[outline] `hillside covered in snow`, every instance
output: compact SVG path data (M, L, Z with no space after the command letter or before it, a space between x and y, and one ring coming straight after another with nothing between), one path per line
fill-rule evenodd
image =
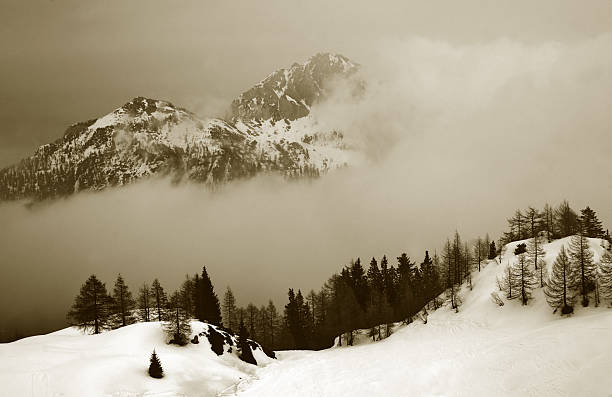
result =
M335 347L320 351L286 351L277 353L278 360L269 359L259 348L254 350L259 366L243 363L232 352L216 356L205 337L200 337L200 344L181 347L166 344L159 323L141 323L96 335L83 335L70 328L47 335L39 336L0 346L0 382L7 395L22 395L32 390L49 395L133 396L138 395L165 395L212 396L216 395L275 396L394 396L413 395L502 396L533 395L544 396L609 395L612 385L608 372L612 365L611 351L612 313L609 300L603 299L599 307L575 305L575 312L569 316L562 316L548 305L542 288L536 287L527 306L517 299L508 300L499 290L498 281L505 273L508 265L519 261L514 250L525 240L506 244L498 258L484 262L480 272L474 271L471 290L465 283L457 293L462 302L457 313L447 302L435 311L430 305L409 324L395 324L392 336L372 343L365 330L358 333L353 346ZM548 272L563 247L569 247L571 236L541 245L545 252L544 263ZM159 380L150 378L146 373L148 357L154 348L158 353L167 376ZM605 239L587 239L595 262L599 262L608 247ZM194 334L205 331L206 324L192 323ZM491 293L498 293L503 305L493 299Z
M612 349L612 311L607 300L598 307L583 308L576 304L576 312L570 316L556 315L546 301L542 288L537 288L528 306L522 306L519 300L505 300L501 307L491 299L491 293L498 291L497 279L503 275L507 265L518 260L514 250L523 240L505 245L502 256L488 262L480 272L474 272L472 291L464 285L459 293L463 301L457 314L448 304L428 315L422 314L409 325L397 324L395 334L374 343L367 336L368 330L361 331L354 346L335 347L321 352L299 351L280 352L278 360L256 371L257 380L243 390L239 396L268 396L271 389L279 396L307 396L318 395L341 396L408 396L520 396L524 395L545 396L608 396L612 387L612 380L608 375L612 360L609 353ZM550 268L562 246L569 246L569 237L544 245L546 265ZM596 261L603 255L606 242L600 239L588 239Z
M262 172L274 172L288 177L317 176L332 169L350 164L354 154L344 142L342 131L322 131L310 114L311 107L328 96L335 79L349 79L359 67L343 56L325 53L313 56L303 64L294 64L289 68L276 71L233 101L229 119L202 118L187 110L166 101L141 97L136 97L110 113L99 118L71 125L60 139L38 148L34 154L13 166L0 170L0 201L26 198L43 199L69 195L82 190L99 190L112 186L123 185L150 175L169 175L175 180L185 179L201 183L213 184L251 177Z
M74 328L67 328L47 335L32 337L0 346L0 382L0 394L8 396L23 396L27 395L42 396L140 396L144 395L167 396L213 396L253 375L257 366L243 362L238 358L236 337L205 323L195 321L191 323L192 336L199 335L199 343L180 346L168 344L160 322L140 323L97 335L85 335ZM148 374L149 358L154 348L160 360L165 376L161 379L152 379ZM212 330L224 336L223 353L218 356L212 349L208 337ZM267 356L258 344L251 341L254 356L259 366L269 364L273 359Z

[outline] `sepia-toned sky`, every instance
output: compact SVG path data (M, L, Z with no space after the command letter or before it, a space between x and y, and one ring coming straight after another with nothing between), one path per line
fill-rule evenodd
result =
M514 209L568 201L577 210L589 205L597 211L605 227L612 228L612 4L606 1L430 1L426 2L292 1L1 1L0 13L0 167L7 166L62 135L69 124L103 115L138 95L169 100L202 116L223 115L232 98L275 70L302 61L319 51L339 52L361 64L368 90L359 102L347 99L341 87L329 101L313 107L313 115L321 126L344 131L347 140L366 155L363 163L313 181L288 183L270 176L233 184L213 194L200 186L178 185L156 180L29 207L19 203L0 203L0 319L0 332L39 332L63 326L65 314L82 281L95 272L110 287L119 271L133 289L157 276L169 291L175 289L184 277L206 263L219 296L231 284L241 306L251 301L260 306L272 297L281 309L288 288L315 289L353 258L388 255L391 260L403 252L420 261L426 248L434 252L457 228L466 239L487 233L498 239Z
M553 0L500 2L486 1L377 1L334 0L186 1L133 0L84 2L77 0L36 1L2 0L0 6L0 167L8 165L31 153L36 147L59 137L69 124L103 115L138 95L169 100L204 116L222 114L231 99L276 69L304 60L318 51L340 52L360 63L367 63L374 54L373 49L380 41L417 36L453 43L475 43L501 38L533 42L548 40L567 42L597 35L609 30L612 25L612 3L608 1L585 2Z

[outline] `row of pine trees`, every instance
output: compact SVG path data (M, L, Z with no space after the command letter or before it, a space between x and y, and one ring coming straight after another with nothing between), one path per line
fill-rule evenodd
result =
M543 287L550 306L565 313L571 312L575 298L580 297L582 304L587 306L592 296L598 305L602 296L612 298L612 254L608 253L595 265L586 237L609 238L595 212L587 207L578 216L565 201L554 210L547 204L541 212L530 207L524 214L519 209L509 221L509 230L497 244L487 236L464 242L458 232L446 241L440 254L426 251L422 261L415 262L404 252L391 264L386 256L371 259L365 267L359 257L330 277L319 290L304 295L301 290L289 289L284 310L280 314L272 300L259 308L251 303L240 308L232 290L229 286L220 303L205 267L201 273L186 277L180 288L169 296L156 278L150 285L142 284L135 300L122 277L118 276L111 294L107 294L105 285L93 275L83 285L68 316L71 323L98 333L104 329L112 329L140 321L162 321L170 343L186 344L190 333L189 320L196 319L213 324L255 340L269 350L326 348L334 344L353 344L356 329L369 329L369 336L376 341L391 335L393 324L400 321L409 323L417 316L426 321L427 311L438 308L446 298L453 310L458 311L462 302L461 287L472 288L472 272L481 270L484 263L503 254L504 243L522 238L529 241L518 245L514 253L518 257L516 263L507 266L503 276L498 281L498 288L510 299L519 298L524 305L528 304L534 288ZM550 274L546 272L544 242L574 234L568 253L563 249L556 260ZM503 303L494 292L495 302Z
M572 313L575 301L579 298L581 305L587 307L592 301L596 307L601 303L602 298L612 298L612 262L611 241L608 231L604 232L602 225L595 211L588 206L577 214L565 200L554 211L547 204L542 212L531 207L525 212L526 216L518 209L508 221L511 230L505 234L505 239L528 240L517 245L514 251L516 261L506 265L503 277L498 278L498 288L505 293L507 299L519 298L524 306L532 299L532 293L535 288L542 288L548 303L555 311L560 310L562 314ZM546 254L543 248L544 241L571 236L568 250L563 246L555 260L549 274L544 258ZM608 240L604 245L606 249L599 262L595 262L588 238L598 238ZM494 292L494 301L502 303Z
M512 241L522 240L531 238L543 232L548 242L557 239L570 236L577 234L581 231L588 237L610 239L609 231L603 229L601 221L598 218L596 212L588 206L580 211L580 214L573 210L568 202L565 200L555 208L546 203L544 208L540 210L530 206L525 210L516 210L513 216L507 220L509 230L504 233L501 240L502 246Z

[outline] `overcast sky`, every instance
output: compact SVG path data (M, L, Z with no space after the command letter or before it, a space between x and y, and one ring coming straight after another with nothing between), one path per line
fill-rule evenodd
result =
M347 100L340 88L331 100L313 108L313 116L325 127L343 130L348 141L367 155L364 163L306 183L288 183L272 177L261 177L211 193L199 186L170 186L166 181L151 181L28 208L21 203L0 204L0 317L27 331L62 326L64 315L80 285L93 272L110 286L119 271L133 288L158 276L170 291L177 287L186 273L194 273L205 263L220 295L231 284L240 302L262 304L272 297L281 308L288 288L318 289L328 276L356 257L395 257L403 252L420 261L426 249L435 250L457 229L468 239L488 232L497 239L515 209L569 200L575 209L593 206L606 226L612 226L612 32L612 2L544 1L456 1L398 2L316 1L61 1L1 1L0 12L0 166L8 165L33 152L38 146L60 137L69 124L103 115L138 95L167 100L207 117L223 114L231 99L278 68L301 62L320 50L342 53L362 65L361 77L367 82L366 95L358 102Z
M612 1L517 1L505 2L481 1L330 1L326 0L290 1L167 1L145 0L84 2L77 0L34 1L2 0L0 4L0 154L0 166L6 166L31 153L35 148L60 136L69 124L101 116L138 95L169 100L203 115L222 113L231 99L276 69L301 61L320 51L339 52L363 64L370 62L375 48L381 41L420 36L452 43L478 43L504 37L529 42L549 40L568 42L598 35L612 27Z

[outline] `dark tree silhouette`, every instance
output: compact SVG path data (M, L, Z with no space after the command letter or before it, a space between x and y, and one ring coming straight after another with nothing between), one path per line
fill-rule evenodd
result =
M495 241L491 241L490 243L489 250L488 259L490 260L495 259L495 258L497 255L497 250L496 246Z
M159 379L163 377L164 375L162 366L160 360L155 351L154 349L153 352L150 358L150 363L148 371L149 375L153 378Z
M95 275L91 275L81 287L79 295L76 296L75 301L67 316L70 323L86 331L93 330L94 335L100 333L101 329L107 325L111 309L111 301L106 290L105 284L98 280Z
M583 230L583 232L586 237L599 238L605 238L605 233L603 229L602 224L598 218L594 210L587 206L585 209L581 210L581 214L580 219Z
M197 318L201 321L216 325L220 325L222 321L219 301L205 266L204 265L201 276L194 287L196 296L195 303L196 310L200 311L195 313Z
M132 313L135 306L135 302L132 296L120 273L115 283L113 291L112 303L113 315L113 328L127 325L136 322Z
M167 304L167 296L165 292L158 279L157 278L152 282L151 288L150 295L153 301L153 305L156 312L158 321L163 321L163 311Z

